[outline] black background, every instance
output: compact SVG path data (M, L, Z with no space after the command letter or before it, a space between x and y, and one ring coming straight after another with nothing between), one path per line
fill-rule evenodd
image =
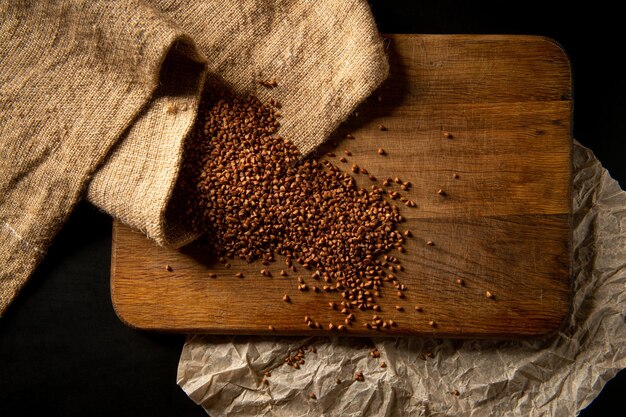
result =
M115 416L204 416L204 411L190 400L176 384L176 367L185 336L149 334L128 329L118 320L111 306L109 290L111 219L86 203L81 203L53 244L46 258L16 301L0 321L0 416L23 416L44 414L50 416L110 415ZM580 2L578 7L573 2L437 1L396 2L377 0L370 2L380 31L384 33L462 33L537 34L551 37L562 45L571 59L574 78L574 137L593 150L609 171L622 185L626 184L624 141L626 83L624 73L624 49L620 41L624 25L617 10L608 2ZM622 371L615 379L608 383L600 395L581 415L585 417L621 415L626 409L626 371Z

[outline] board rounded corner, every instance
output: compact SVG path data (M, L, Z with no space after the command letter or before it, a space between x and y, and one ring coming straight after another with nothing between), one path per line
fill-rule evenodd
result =
M130 317L119 304L116 296L115 289L114 281L112 279L110 288L111 290L111 303L115 314L122 323L126 326L135 330L144 330L144 328Z
M571 60L569 55L565 47L558 41L548 36L544 35L532 35L532 37L546 44L553 49L555 53L559 54L562 58L567 67L567 75L569 80L570 90L570 95L569 100L572 100L571 94L573 73L573 69Z
M536 332L530 335L531 338L536 339L548 339L554 336L560 332L566 327L568 323L568 319L571 311L571 305L566 304L560 311L556 313L555 317L551 320L550 324L545 325L544 327L540 329Z

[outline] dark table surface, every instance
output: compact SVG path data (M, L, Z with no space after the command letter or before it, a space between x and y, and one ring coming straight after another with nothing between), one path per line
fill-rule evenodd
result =
M53 244L49 253L21 294L0 322L0 416L26 416L30 415L67 416L103 415L112 416L204 416L204 411L193 403L176 384L176 367L185 336L142 333L126 327L116 317L110 302L109 283L111 240L111 219L86 203L81 203ZM620 40L624 24L619 12L606 2L583 3L538 1L512 2L434 0L407 2L372 0L371 5L381 33L452 33L533 34L548 36L559 42L568 53L572 63L574 79L574 137L591 149L623 187L626 183L626 166L623 162L626 146L626 85L624 49ZM585 417L621 415L626 409L626 370L606 385L601 394L581 415Z

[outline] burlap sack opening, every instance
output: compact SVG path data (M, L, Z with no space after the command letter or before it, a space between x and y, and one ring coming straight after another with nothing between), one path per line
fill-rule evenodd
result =
M0 316L5 310L45 253L49 245L88 185L87 198L107 213L140 230L161 245L181 246L196 237L167 211L178 173L184 138L193 122L203 81L203 53L211 79L219 79L237 94L253 94L267 102L271 97L283 104L281 135L294 143L304 155L314 150L388 75L388 66L379 36L366 0L247 0L228 2L214 0L92 1L24 2L16 0L0 4L0 164L0 263ZM258 82L272 78L278 82L277 88L267 89Z
M156 0L152 3L165 13L193 38L198 48L208 59L207 88L226 88L240 95L252 94L267 102L271 97L282 104L281 135L295 144L305 156L313 150L388 76L388 65L381 41L367 2L362 0L336 1L328 0L313 2L305 0L247 0L235 2L209 1L174 1ZM161 102L157 99L124 139L96 175L88 190L88 199L102 209L131 226L142 231L159 244L180 247L197 237L174 209L167 209L177 175L183 146L176 136L163 136L159 129L162 125L146 122L160 117L171 102ZM188 96L175 103L178 108L196 109L198 96ZM268 89L258 82L271 79L278 81L277 88ZM173 117L158 123L173 122ZM177 112L179 118L185 113Z
M98 169L87 191L87 197L91 202L124 222L133 226L163 245L174 243L181 245L189 242L195 236L182 228L174 227L166 219L165 212L177 178L181 162L184 140L194 122L204 78L199 76L204 70L204 66L187 58L187 52L184 44L175 44L162 68L158 87L150 101L113 149L103 166Z

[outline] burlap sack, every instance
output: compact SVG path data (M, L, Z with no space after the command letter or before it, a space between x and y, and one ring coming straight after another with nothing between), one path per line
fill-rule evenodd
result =
M138 1L115 2L103 1L18 1L0 2L0 316L3 313L44 255L51 241L81 197L95 169L101 164L113 145L137 118L161 83L161 89L197 98L204 73L203 59L196 52L191 38L157 9ZM162 67L185 72L186 79L159 78ZM170 136L182 137L194 119L190 111L186 126L176 125Z
M209 71L209 85L224 84L241 93L255 93L263 99L273 98L283 103L282 135L294 142L305 155L313 149L386 77L388 69L382 46L365 0L339 1L272 0L218 1L83 1L31 2L16 0L0 3L0 263L0 312L1 316L44 255L50 243L87 187L90 201L161 243L178 246L194 238L190 232L179 228L175 218L167 217L167 208L179 169L183 141L193 122L206 67ZM274 78L279 85L270 91L260 86L259 80Z
M151 3L165 13L193 38L198 48L208 59L207 89L224 86L242 94L254 94L264 100L273 98L282 104L281 135L291 140L304 155L315 149L359 103L365 98L387 77L389 67L367 2L360 0L338 1L283 0L209 1L177 1L155 0ZM151 121L159 118L171 97L152 102L137 126L131 129L89 186L88 199L99 207L128 224L141 230L160 244L178 247L194 239L195 235L173 216L167 216L166 210L179 164L182 142L174 137L155 140L163 135L162 126ZM272 79L277 81L278 87L269 90L258 82Z

